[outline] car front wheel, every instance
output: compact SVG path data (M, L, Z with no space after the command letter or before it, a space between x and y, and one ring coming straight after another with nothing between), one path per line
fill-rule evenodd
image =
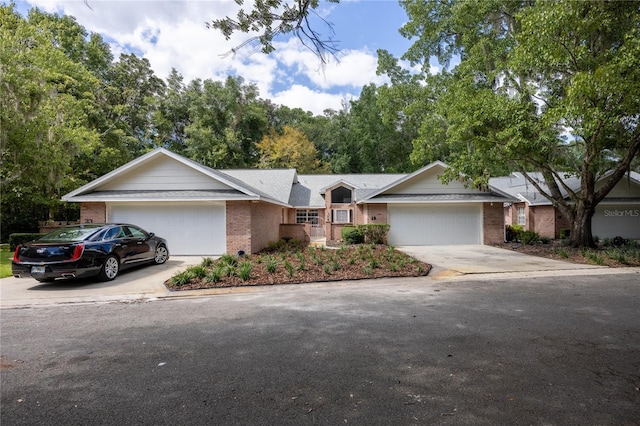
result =
M105 281L110 281L116 278L119 272L119 263L118 259L114 256L110 254L105 260L100 271L99 276L100 280Z
M163 245L159 245L156 249L154 259L155 264L162 264L166 262L169 256L169 254L167 248Z

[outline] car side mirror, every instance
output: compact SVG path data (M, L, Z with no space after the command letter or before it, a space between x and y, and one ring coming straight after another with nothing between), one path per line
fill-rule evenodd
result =
M153 238L155 235L155 233L151 232L149 234L149 238Z

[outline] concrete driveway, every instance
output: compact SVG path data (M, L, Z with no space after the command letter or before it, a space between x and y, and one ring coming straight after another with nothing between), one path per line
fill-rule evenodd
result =
M432 277L447 277L474 274L546 272L553 271L566 271L588 269L602 269L607 267L571 263L528 255L511 250L503 249L485 245L449 245L445 246L402 246L396 248L418 259L433 265L433 270L428 274Z
M2 279L0 285L0 308L12 308L29 306L74 303L85 303L144 300L175 296L185 297L195 295L250 291L256 291L242 288L230 289L220 289L174 292L167 290L163 283L177 272L189 266L201 263L202 256L172 256L165 264L144 266L123 272L112 282L99 282L94 279L78 280L59 280L54 283L42 284L33 279L27 278L18 279L11 277ZM472 279L476 277L486 278L488 274L496 274L496 278L510 278L514 276L528 276L541 273L563 275L570 273L578 274L582 270L589 269L589 273L594 273L596 268L605 273L610 268L586 265L581 265L535 257L512 251L484 245L452 245L448 246L403 246L398 249L434 266L427 279Z
M0 307L4 308L34 305L44 305L61 303L108 302L119 300L132 300L149 299L166 296L172 293L162 284L177 272L191 265L202 263L202 256L172 256L164 265L146 265L123 271L111 282L99 282L94 278L78 280L58 280L53 283L42 284L31 278L20 278L8 277L0 280Z

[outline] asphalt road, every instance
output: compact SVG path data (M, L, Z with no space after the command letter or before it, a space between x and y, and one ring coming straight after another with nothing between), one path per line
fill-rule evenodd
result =
M640 425L640 281L637 274L547 277L508 280L439 282L420 278L272 287L244 293L159 301L70 305L1 310L1 424L5 425L63 424L280 425L324 424L391 425L430 424L473 425Z

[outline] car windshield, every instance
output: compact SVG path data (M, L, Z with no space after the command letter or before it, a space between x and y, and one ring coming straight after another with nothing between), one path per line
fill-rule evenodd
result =
M37 240L39 242L66 242L83 241L89 236L96 232L99 226L79 226L75 227L67 227L55 230Z

